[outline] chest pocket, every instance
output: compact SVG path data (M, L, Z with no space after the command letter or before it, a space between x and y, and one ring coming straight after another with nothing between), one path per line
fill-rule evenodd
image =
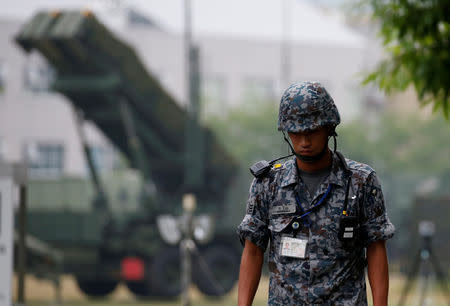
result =
M269 211L270 216L269 225L268 227L270 231L277 233L282 232L290 223L295 216L296 210L296 203L283 203L285 204L273 205Z

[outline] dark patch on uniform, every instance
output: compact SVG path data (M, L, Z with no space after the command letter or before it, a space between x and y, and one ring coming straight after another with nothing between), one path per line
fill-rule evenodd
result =
M246 213L250 215L253 215L254 211L254 202L249 202L247 206L247 210Z
M277 268L276 264L272 261L269 261L268 264L269 271L274 273L279 274L280 272Z
M375 207L374 210L375 216L378 217L382 215L383 214L385 210L383 205L382 204L378 202Z

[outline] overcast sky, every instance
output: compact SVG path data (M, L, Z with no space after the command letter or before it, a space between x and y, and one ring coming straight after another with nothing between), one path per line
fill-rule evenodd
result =
M242 37L251 37L265 39L281 39L283 31L283 8L281 0L192 0L193 32L197 34L224 35ZM163 27L174 32L181 32L183 28L183 0L12 0L0 0L0 17L20 18L24 20L30 17L38 10L73 9L92 9L96 12L103 11L103 18L112 19L120 4L134 7L152 18ZM362 44L363 38L346 27L334 16L328 16L311 4L312 0L284 0L288 4L291 23L290 38L299 41L311 41L343 44L358 46ZM336 4L343 0L322 0L321 3Z
M40 7L45 8L52 8L64 6L64 7L73 8L88 7L94 2L117 2L116 0L13 0L15 1L7 0L0 0L0 16L28 17L34 10ZM345 0L304 0L304 2L315 3L332 7L336 7L347 1ZM146 1L149 5L156 4L166 6L166 5L170 6L172 2L176 5L181 4L181 0L170 0L160 1L148 0ZM119 0L118 2L136 2L135 0Z

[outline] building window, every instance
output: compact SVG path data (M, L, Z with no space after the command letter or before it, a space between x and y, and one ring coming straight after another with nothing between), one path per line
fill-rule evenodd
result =
M48 92L53 81L55 76L55 73L53 69L47 62L43 57L36 53L32 53L28 58L25 65L24 78L24 84L25 88L32 92L37 93L44 92Z
M226 83L223 77L216 76L214 77L207 77L202 81L201 86L201 97L202 111L206 114L220 114L224 113L227 109L226 94Z
M25 150L26 160L28 164L29 171L30 177L36 178L37 177L47 178L50 177L57 177L62 175L64 166L64 147L62 144L46 143L33 143L27 145Z
M243 81L242 93L241 96L244 103L258 103L270 101L274 99L274 84L272 80L268 79L253 78L249 78Z
M2 95L5 93L6 87L6 65L5 61L1 60L0 61L0 95Z

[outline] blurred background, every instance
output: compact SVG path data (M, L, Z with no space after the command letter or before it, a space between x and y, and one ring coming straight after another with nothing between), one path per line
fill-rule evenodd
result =
M445 298L438 286L439 275L447 275L450 261L450 248L448 243L450 207L450 126L448 121L450 9L445 1L413 1L405 10L398 1L292 0L90 0L17 0L13 2L0 1L0 162L24 164L27 168L26 197L26 234L41 247L27 243L26 286L21 290L16 272L12 285L13 301L26 298L28 305L48 305L59 299L63 304L92 305L179 304L181 268L177 244L184 237L183 196L188 193L195 195L193 238L198 247L192 255L193 305L235 305L236 284L241 248L234 230L243 218L251 177L247 167L259 160L269 160L290 153L276 127L279 99L290 83L308 80L320 81L333 97L343 118L338 130L338 149L347 157L372 165L381 180L389 215L398 232L388 244L392 284L390 300L397 303L412 267L419 267L419 281L411 295L422 293L422 305L444 305ZM437 270L422 253L421 262L415 259L428 240L440 266ZM263 278L255 304L264 306L267 300L267 277ZM425 220L432 221L434 232L418 233L419 222Z

